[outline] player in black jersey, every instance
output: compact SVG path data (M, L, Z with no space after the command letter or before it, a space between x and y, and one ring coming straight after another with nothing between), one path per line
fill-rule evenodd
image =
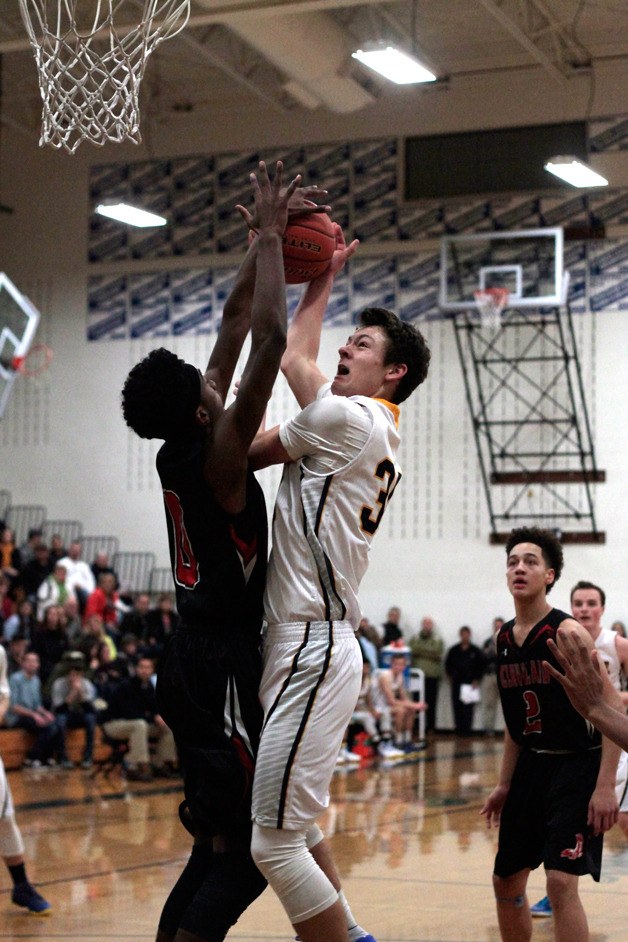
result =
M589 873L599 881L603 835L616 821L615 775L619 751L576 712L562 687L550 674L544 662L559 666L547 641L555 639L558 628L593 648L590 636L572 617L548 605L546 595L560 576L563 564L562 548L554 533L536 528L513 529L507 544L507 583L515 604L515 618L502 626L496 637L498 684L507 728L499 783L481 808L489 826L500 824L499 841L493 877L502 942L529 942L533 927L525 893L529 872L543 863L546 871L547 891L554 913L554 929L556 942L587 942L589 935L586 917L578 893L578 876ZM615 693L607 679L604 693L609 702L615 702Z
M300 176L282 191L282 163L278 162L272 183L262 161L257 175L251 174L256 217L240 206L240 212L259 233L250 245L233 290L224 307L222 325L204 374L165 349L154 350L130 372L122 393L124 419L141 437L165 439L156 459L164 496L171 560L181 622L159 665L157 696L161 714L173 731L183 769L185 798L180 817L196 839L192 855L161 912L157 942L220 942L236 919L267 885L250 858L250 799L254 761L263 717L257 694L261 675L260 640L266 561L267 519L262 492L248 468L247 454L271 394L286 342L286 303L281 240L290 210L324 210L308 200L308 188L296 191ZM249 326L252 344L236 400L225 410L224 403Z

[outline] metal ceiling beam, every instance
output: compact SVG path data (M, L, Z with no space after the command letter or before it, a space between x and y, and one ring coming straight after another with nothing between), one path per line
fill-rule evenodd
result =
M513 37L548 73L556 82L563 85L567 83L567 74L558 67L539 46L506 11L502 5L493 0L477 0Z

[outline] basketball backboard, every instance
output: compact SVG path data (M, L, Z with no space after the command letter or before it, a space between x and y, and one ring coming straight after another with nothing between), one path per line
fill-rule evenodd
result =
M563 228L545 228L503 232L486 232L442 237L441 245L441 270L440 305L443 310L455 312L476 307L475 292L491 288L506 288L510 294L508 306L517 308L558 306L565 302L566 284L563 268Z
M31 345L39 320L39 313L25 296L18 290L4 273L0 273L0 419L3 415L11 393L14 381L19 374L14 365L15 358L25 356Z

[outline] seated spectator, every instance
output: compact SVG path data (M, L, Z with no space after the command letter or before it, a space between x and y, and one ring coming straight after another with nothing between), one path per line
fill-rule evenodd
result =
M49 556L52 566L59 561L68 555L68 553L61 536L57 533L51 535L50 540Z
M620 636L624 638L628 637L628 633L627 632L626 627L623 622L618 620L614 622L611 626L611 630L616 631Z
M101 641L98 646L97 655L97 665L91 672L91 677L100 698L109 703L120 683L132 676L127 658L119 654L116 658L112 657L110 648L106 641Z
M83 622L80 613L78 601L73 595L67 599L63 607L63 616L65 627L66 635L70 644L74 645L82 635L83 629Z
M381 647L387 646L395 642L403 639L403 635L399 625L401 614L399 607L393 606L388 611L387 621L383 625L383 634L381 643Z
M69 586L67 580L67 572L65 566L59 562L55 564L52 572L44 581L40 586L37 593L37 610L36 615L39 622L43 621L46 608L50 606L64 606L68 598L73 597L74 593Z
M66 567L68 588L77 598L83 613L88 595L93 592L96 587L96 583L90 567L85 561L81 559L82 545L81 540L75 540L70 543L67 555L58 561Z
M417 713L426 709L426 704L422 702L414 702L407 688L406 675L407 659L405 654L393 654L390 663L390 668L379 670L376 676L376 692L374 698L375 709L382 713L389 711L395 740L394 745L395 749L403 751L410 751L413 747L413 735L416 717Z
M8 527L4 527L0 533L0 570L8 580L10 588L13 588L17 583L22 564L20 552L15 542L15 536L13 530Z
M382 643L382 639L375 627L370 624L367 618L361 618L356 632L356 636L362 650L363 656L367 658L373 671L377 670L379 662L378 653Z
M6 649L7 661L7 671L9 675L22 669L22 665L23 659L29 647L29 642L27 638L18 633L11 638Z
M139 640L144 640L148 633L149 624L148 617L150 609L150 594L143 592L139 592L134 596L132 608L123 615L119 624L119 628L121 635L128 634L134 634ZM152 656L147 645L144 651L147 655Z
M113 660L117 657L117 645L110 630L106 627L101 615L97 614L93 614L88 617L83 626L83 633L80 639L81 643L86 636L96 640L99 643L103 641L109 646Z
M65 631L62 608L57 605L50 605L45 610L43 620L36 630L31 640L31 650L39 655L40 663L40 669L39 673L42 684L45 689L49 677L53 669L60 661L63 655L69 649L69 643Z
M118 653L118 657L126 663L127 669L129 676L135 676L137 664L140 656L140 649L139 642L136 636L130 632L122 636Z
M103 573L99 578L98 586L88 595L84 611L84 621L88 620L91 616L96 615L100 616L109 632L116 637L118 633L118 624L120 615L118 605L118 595L115 576L111 573Z
M171 593L161 593L158 598L157 605L150 610L147 617L148 628L147 633L141 640L149 649L149 654L154 657L159 658L167 640L175 631L181 618L174 609L173 597Z
M39 656L34 652L27 652L23 657L21 669L9 675L10 697L10 706L5 718L6 726L22 728L33 734L36 739L26 755L25 766L39 767L50 763L55 754L59 755L63 753L63 742L62 735L53 713L45 707L42 696L41 682L39 676Z
M154 667L153 659L141 657L138 662L136 675L122 682L117 688L109 702L103 729L110 738L128 740L129 748L125 761L127 766L127 777L134 781L150 781L153 774L169 776L173 774L177 761L176 749L172 732L158 713L153 679ZM151 737L157 738L155 761L151 772L149 742Z
M85 666L83 657L77 652L66 652L63 658L63 673L53 682L51 695L52 707L63 736L64 747L61 756L61 765L65 768L73 768L74 764L69 758L65 749L65 735L67 729L85 728L85 748L83 753L82 768L91 768L93 761L94 736L97 720L97 713L95 705L96 689L92 683L85 678Z
M41 585L51 573L53 569L53 565L50 560L49 548L41 541L35 548L33 557L23 566L20 575L20 583L25 596L36 604L38 590Z
M116 591L119 587L119 581L116 573L110 563L108 555L105 551L99 551L96 555L91 565L91 570L95 580L96 585L98 585L100 575L106 573L114 575L115 579L115 585Z
M15 605L13 600L10 595L10 583L8 579L0 569L0 632L2 632L6 621L15 611Z
M43 544L43 533L41 529L37 527L29 529L27 539L20 548L21 568L23 569L30 562L35 559L38 547Z
M356 706L351 719L350 730L355 725L360 725L368 736L372 744L378 751L381 740L380 725L383 721L384 731L387 735L389 746L391 737L390 718L390 711L385 711L388 717L384 717L383 712L377 709L375 702L374 675L369 661L364 658L362 678L362 683ZM353 745L353 736L349 735L348 748L351 752Z
M33 635L37 625L35 617L33 604L29 599L25 598L18 603L15 612L7 618L4 624L4 629L3 642L7 645L15 635L20 634L30 641Z

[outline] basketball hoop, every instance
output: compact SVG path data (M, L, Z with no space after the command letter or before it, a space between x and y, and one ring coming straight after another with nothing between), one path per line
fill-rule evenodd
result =
M128 0L96 0L96 6L76 0L19 0L21 14L34 52L43 107L40 146L47 144L73 153L84 139L102 147L107 141L119 143L127 139L140 144L139 115L139 90L148 57L161 42L183 30L190 16L190 0L145 0L141 3L128 2L128 7L143 6L140 23L119 23L119 12ZM79 19L79 6L83 17L89 16L89 20ZM91 6L91 15L85 12Z
M480 316L481 326L493 330L499 329L501 321L501 315L503 310L507 304L509 299L509 293L508 289L500 287L491 287L474 291L475 302Z
M53 350L44 343L33 345L25 355L21 356L14 356L11 361L10 368L14 371L22 375L31 377L36 376L45 371L51 363L53 356Z

